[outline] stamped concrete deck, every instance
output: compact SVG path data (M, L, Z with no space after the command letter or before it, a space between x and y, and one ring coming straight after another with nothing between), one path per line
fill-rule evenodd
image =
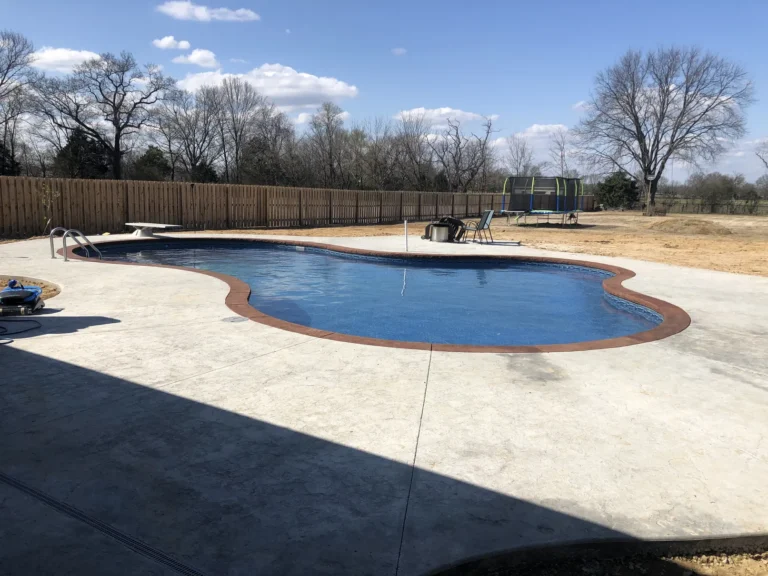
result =
M375 347L324 340L242 320L224 305L227 286L217 279L184 271L50 260L46 240L0 245L0 271L55 281L63 290L39 319L43 329L20 335L0 353L0 574L420 574L469 557L536 544L600 538L662 538L746 534L768 530L768 279L579 254L577 258L617 264L638 273L625 286L683 307L692 317L692 327L666 340L618 349L548 354L459 354ZM410 250L567 256L522 247L430 244L411 237ZM319 242L389 251L403 249L402 237L312 238Z

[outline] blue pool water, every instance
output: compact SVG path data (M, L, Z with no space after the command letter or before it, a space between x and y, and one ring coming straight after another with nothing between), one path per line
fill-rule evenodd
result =
M624 336L647 330L659 324L662 318L653 311L606 294L601 284L609 273L582 267L508 261L478 260L447 261L442 259L411 260L354 256L325 250L244 242L198 243L157 241L104 247L104 258L134 262L178 265L219 272L239 278L251 286L250 304L264 313L286 321L343 334L394 340L471 345L537 345L571 343Z

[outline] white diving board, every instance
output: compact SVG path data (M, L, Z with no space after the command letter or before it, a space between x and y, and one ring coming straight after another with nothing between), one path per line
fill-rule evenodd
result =
M164 230L163 231L182 227L179 225L156 223L135 222L126 223L126 226L130 226L135 228L135 230L132 234L139 237L154 237L154 231L157 230Z

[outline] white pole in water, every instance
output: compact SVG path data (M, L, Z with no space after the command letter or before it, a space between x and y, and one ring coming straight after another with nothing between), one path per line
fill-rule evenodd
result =
M408 223L406 219L404 222L404 226L405 232L404 230L405 238L405 251L408 252Z

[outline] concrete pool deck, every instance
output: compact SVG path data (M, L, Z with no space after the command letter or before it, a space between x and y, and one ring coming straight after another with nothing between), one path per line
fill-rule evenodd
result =
M38 319L42 326L0 347L0 572L12 574L175 574L418 574L478 555L539 544L603 538L679 538L764 533L768 525L768 279L623 259L547 252L524 247L432 244L411 236L410 251L551 256L608 263L637 272L624 286L682 307L693 318L690 328L666 339L624 348L549 354L469 354L375 347L316 338L242 320L224 305L228 286L215 278L179 270L50 260L47 239L0 245L0 272L47 279L63 289ZM403 250L402 237L310 238L314 242L385 251Z

